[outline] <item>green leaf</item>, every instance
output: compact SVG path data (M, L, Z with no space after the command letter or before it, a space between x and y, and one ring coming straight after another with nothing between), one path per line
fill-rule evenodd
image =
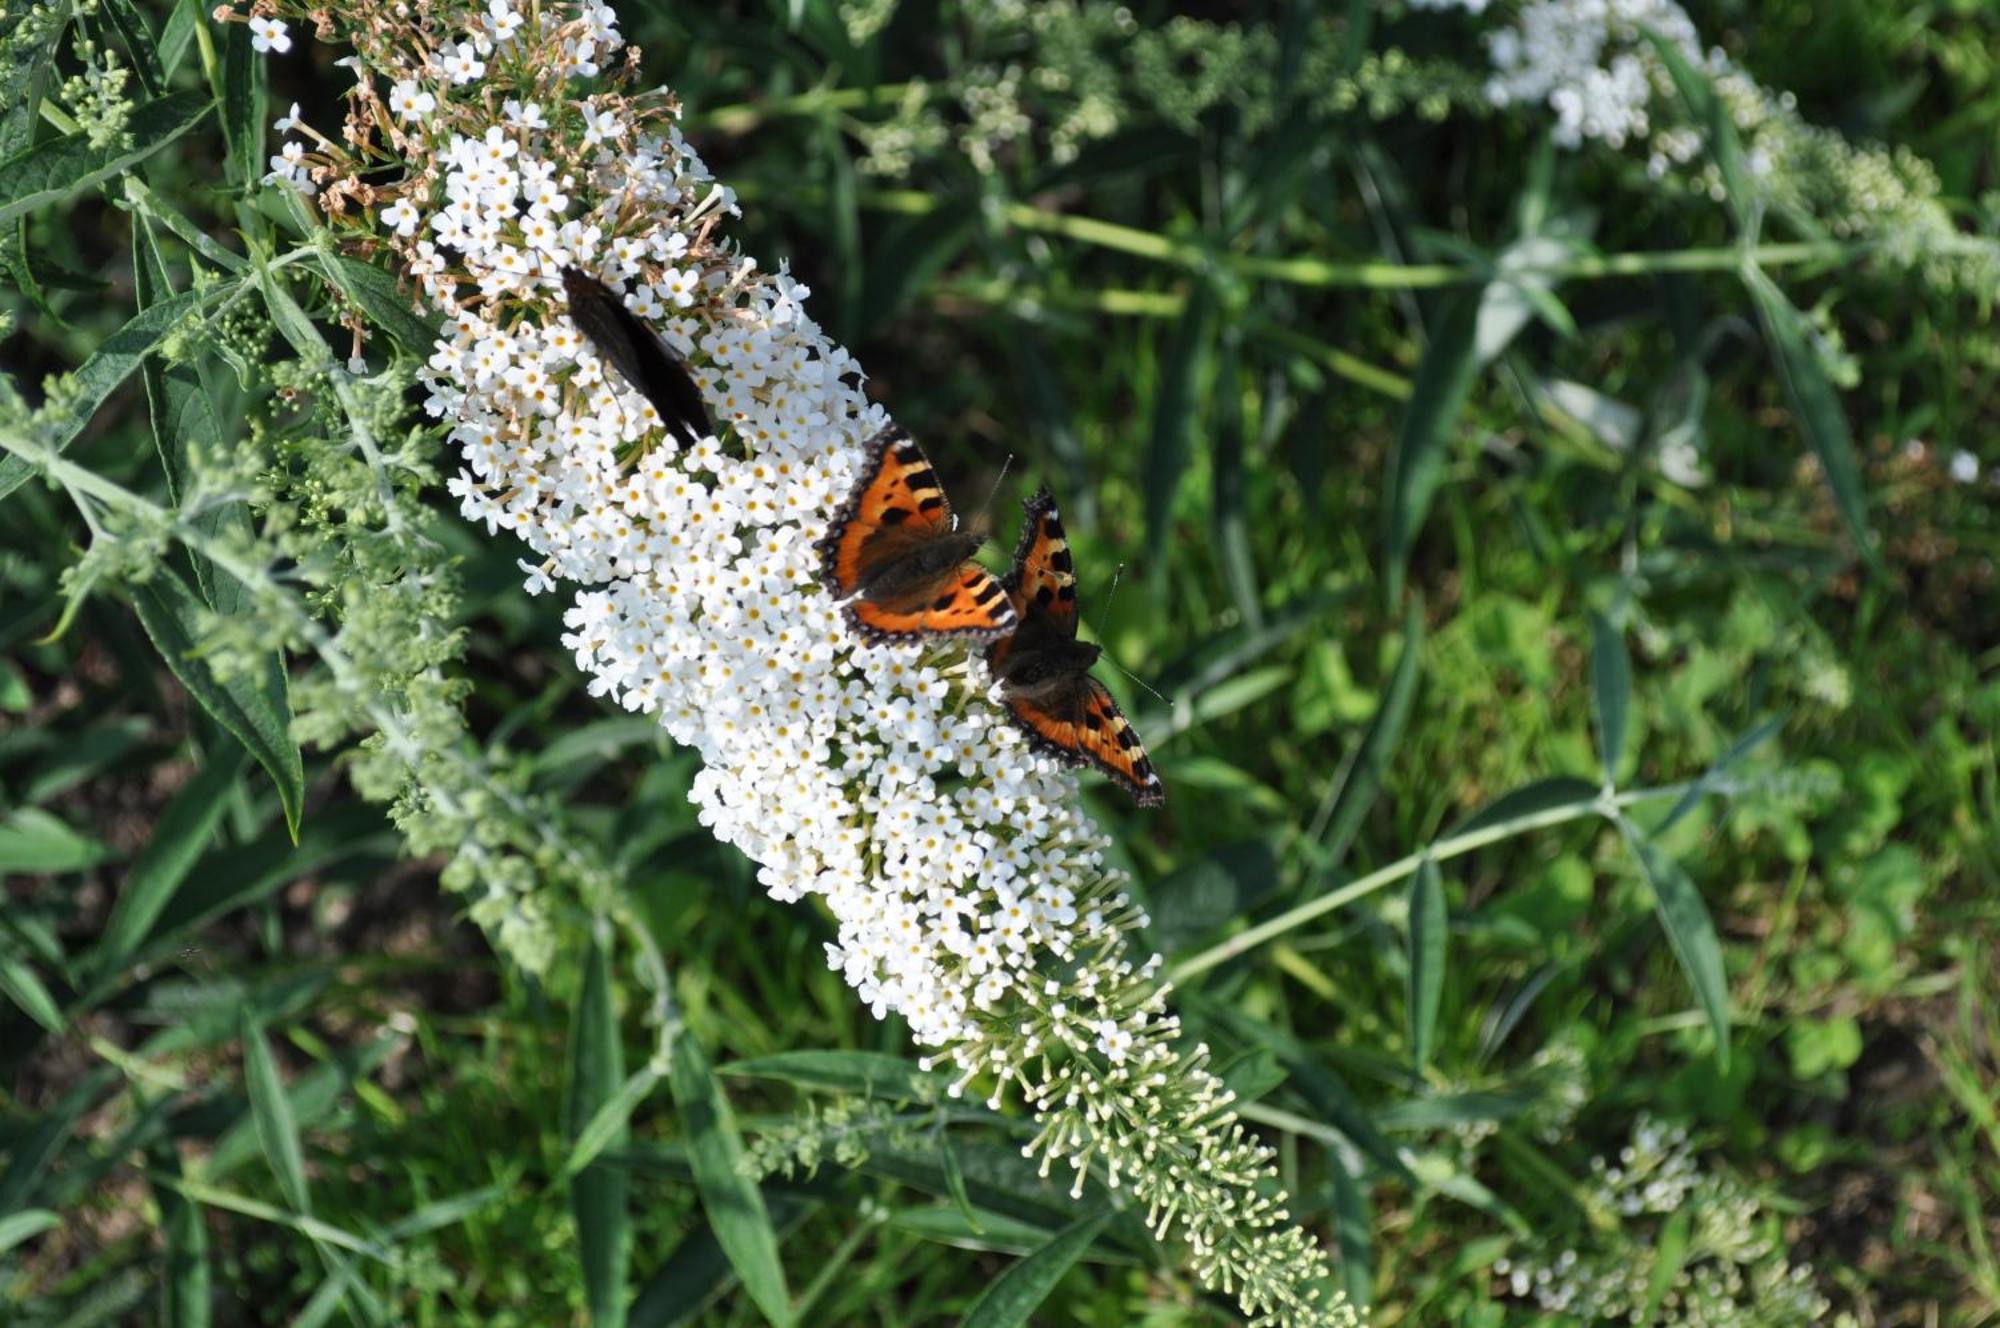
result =
M1622 634L1599 613L1593 611L1589 614L1592 638L1592 704L1603 776L1607 787L1614 786L1623 756L1628 727L1630 703L1630 664Z
M253 1122L264 1156L292 1210L302 1216L311 1214L303 1154L294 1116L261 1024L247 1012L242 1024L245 1073Z
M0 954L0 989L15 1005L51 1034L61 1034L66 1024L57 1003L35 972L24 960L12 955Z
M1866 499L1860 466L1840 398L1809 343L1810 332L1803 318L1764 273L1750 268L1744 278L1757 308L1791 407L1818 459L1840 514L1869 564L1880 569L1879 556L1869 530Z
M91 961L99 974L115 971L136 950L184 880L213 835L214 829L228 805L241 768L241 751L233 748L213 754L197 778L177 793L159 819L146 846L128 872Z
M389 1032L356 1049L342 1049L332 1061L314 1065L282 1085L286 1106L296 1130L309 1128L330 1115L341 1098L407 1042L401 1035ZM202 1163L202 1178L212 1183L257 1157L262 1147L255 1114L247 1110L217 1136L213 1147ZM259 1019L271 1017L264 1003L253 1002Z
M1674 952L1715 1035L1718 1064L1726 1069L1730 1054L1728 989L1721 951L1710 914L1698 891L1676 862L1664 854L1629 821L1620 816L1619 824L1654 892L1657 911Z
M1727 773L1745 757L1782 729L1785 715L1774 715L1757 724L1738 737L1731 747L1694 781L1654 830L1655 837L1663 835L1697 805L1705 794L1724 790Z
M1279 871L1278 857L1268 840L1248 839L1224 844L1151 885L1147 891L1150 932L1155 949L1169 956L1200 940L1233 919L1245 915L1277 886Z
M211 1321L211 1282L206 1225L200 1205L170 1186L153 1182L154 1195L160 1209L165 1246L165 1267L160 1286L162 1328L207 1328ZM180 1158L171 1146L161 1145L150 1152L154 1168L178 1177L181 1173Z
M1191 459L1193 437L1202 399L1202 384L1213 345L1217 300L1207 283L1198 283L1190 294L1186 308L1176 325L1158 370L1150 443L1144 478L1148 570L1154 577L1164 575L1169 554L1175 500Z
M193 292L170 296L136 314L130 321L104 341L74 374L72 401L62 424L47 441L56 452L65 451L109 397L137 369L161 339L187 315L203 306L218 293L214 290L198 294ZM5 498L37 471L34 466L15 454L0 455L0 499Z
M1441 1000L1446 956L1447 913L1440 874L1435 862L1425 858L1412 879L1409 901L1409 954L1407 1003L1413 1063L1419 1072L1428 1064Z
M426 358L437 338L440 319L433 314L415 312L408 294L399 288L396 278L381 268L341 254L328 252L321 255L318 264L334 284L360 307L370 321L387 332L407 349Z
M779 1080L808 1088L910 1101L934 1099L945 1079L922 1070L910 1061L884 1053L855 1050L804 1050L739 1060L716 1068L718 1074Z
M625 1320L630 1242L627 1170L601 1161L585 1168L569 1182L590 1322L596 1328L618 1328ZM573 1143L581 1138L601 1109L615 1098L624 1076L622 1048L613 1000L609 953L601 941L593 938L585 958L584 979L571 1027L570 1067L565 1105L565 1134ZM622 1143L627 1136L624 1120L616 1121L605 1143Z
M78 833L52 814L38 808L21 808L0 817L0 875L57 873L84 870L112 856L112 850L100 842Z
M634 1301L627 1328L672 1328L697 1321L711 1298L736 1281L733 1269L709 1226L704 1224L689 1232L650 1276ZM765 1197L775 1224L782 1233L794 1230L817 1205L773 1188L767 1190Z
M0 1218L0 1254L37 1235L60 1226L61 1220L58 1214L48 1210L36 1208L21 1211Z
M1645 1324L1655 1322L1667 1296L1678 1279L1688 1257L1693 1216L1692 1207L1682 1207L1671 1214L1663 1225L1654 1247L1654 1259L1641 1316L1633 1322Z
M712 1073L705 1053L691 1033L682 1029L672 1044L669 1084L682 1116L688 1155L703 1206L720 1245L753 1302L769 1322L783 1326L792 1323L790 1299L778 1253L777 1237L760 1191L744 1172L742 1146L730 1106Z
M98 10L119 35L131 58L132 65L145 95L150 98L159 96L165 89L166 79L158 57L153 38L145 20L130 0L102 0Z
M206 113L211 103L206 93L180 92L147 102L132 113L126 133L109 146L92 146L87 133L81 131L35 145L0 163L0 224L4 224L123 172L189 131ZM247 33L248 25L230 25Z
M1406 608L1401 652L1362 739L1345 757L1334 777L1332 798L1320 839L1325 863L1339 865L1378 796L1391 758L1399 742L1416 691L1424 634L1421 600L1413 600Z
M1594 804L1600 796L1599 786L1573 776L1553 776L1532 782L1501 796L1453 826L1440 842L1458 839L1524 819L1566 811Z
M1717 93L1706 73L1689 61L1676 44L1658 32L1641 29L1662 60L1693 121L1703 129L1704 145L1716 164L1724 185L1725 199L1744 238L1753 240L1761 207L1737 132L1725 102Z
M1391 455L1384 488L1387 494L1384 563L1385 598L1393 606L1401 596L1408 561L1443 473L1447 444L1468 399L1479 368L1474 346L1480 300L1478 291L1462 291L1448 296L1434 325L1431 342L1420 367Z
M304 795L304 772L298 745L290 734L291 714L287 679L280 660L274 660L258 671L233 675L225 683L196 652L203 606L174 569L162 565L149 579L131 589L132 603L146 631L165 662L186 689L220 725L236 738L274 779L289 831L296 842Z
M1348 1169L1345 1159L1336 1154L1329 1157L1328 1167L1333 1189L1334 1233L1339 1254L1338 1269L1343 1289L1356 1307L1364 1310L1371 1306L1375 1257L1369 1197L1360 1177Z
M243 191L256 187L266 172L263 142L268 118L265 103L267 76L265 61L254 51L248 23L229 23L222 27L222 127L226 144L225 173L230 183Z
M939 1147L946 1183L953 1202L970 1232L976 1236L983 1236L986 1230L970 1198L962 1166L949 1138L939 1133Z
M662 1074L649 1064L628 1077L615 1093L601 1103L575 1138L557 1179L567 1182L590 1164L613 1142L623 1142L629 1135L628 1125L631 1113L658 1083Z
M1064 1275L1085 1252L1112 1215L1109 1209L1101 1209L1083 1216L1050 1239L1041 1249L1012 1265L975 1303L962 1322L962 1328L1017 1328L1030 1322L1030 1316L1043 1304Z

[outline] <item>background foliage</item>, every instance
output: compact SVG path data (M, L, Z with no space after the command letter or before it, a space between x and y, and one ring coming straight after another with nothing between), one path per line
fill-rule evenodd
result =
M967 496L985 492L1007 453L1016 467L994 509L1046 477L1065 499L1097 634L1160 694L1123 690L1170 783L1165 815L1089 794L1117 830L1170 962L1332 897L1526 785L1543 803L1717 773L1684 807L1677 797L1632 805L1636 856L1614 826L1578 818L1481 848L1287 928L1179 993L1281 1145L1295 1212L1333 1242L1377 1322L1532 1323L1623 1297L1661 1322L1813 1322L1794 1278L1863 1323L1985 1322L2000 1314L2000 714L1988 269L1933 224L1989 230L1999 114L1995 21L1976 5L1695 6L1704 39L1832 135L1805 143L1753 188L1717 152L1655 175L1640 154L1550 145L1550 116L1490 106L1485 49L1465 15L1303 3L1164 9L748 1L622 15L650 75L679 92L693 135L743 200L745 250L814 287L816 312ZM772 904L686 810L690 759L582 693L557 642L559 606L525 598L505 544L471 538L443 503L421 433L405 437L393 364L363 397L311 405L342 356L260 285L230 302L206 347L169 346L136 376L131 322L196 268L298 237L264 189L262 127L294 101L326 121L335 77L302 33L288 59L255 58L190 6L9 7L8 58L40 93L0 118L11 437L29 405L73 421L71 461L125 492L178 502L191 473L218 476L214 550L277 560L269 601L227 604L182 536L30 480L0 521L0 1280L24 1322L761 1322L768 1288L740 1293L743 1235L711 1226L719 1085L748 1135L800 1322L950 1322L1074 1214L1008 1147L1010 1126L853 1081L858 1059L770 1059L782 1052L905 1050L824 968L813 914ZM1035 1313L1035 1323L1222 1323L1169 1260L1114 1225ZM1725 1058L1654 901L1676 881L1707 902L1735 1020ZM439 887L470 844L560 881L501 959L499 914ZM647 1061L648 991L595 917L624 908L659 947L691 1034L671 1067ZM195 374L222 440L250 441L177 461ZM366 418L390 458L326 445L329 419ZM234 507L286 514L230 545Z

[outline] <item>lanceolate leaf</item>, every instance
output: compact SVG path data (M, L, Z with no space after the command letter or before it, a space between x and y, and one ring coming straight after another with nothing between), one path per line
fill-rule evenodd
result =
M226 172L231 184L245 189L260 180L265 172L263 145L267 117L265 113L265 60L254 51L248 23L225 24L221 33L223 97L222 126L227 147Z
M1200 284L1192 291L1181 319L1175 327L1159 368L1154 403L1151 442L1144 478L1148 567L1155 577L1165 572L1175 500L1190 462L1207 363L1213 346L1216 300L1208 285Z
M1440 873L1434 861L1426 859L1413 877L1409 900L1409 950L1408 1001L1412 1060L1419 1071L1428 1063L1442 995L1446 950L1447 913Z
M144 309L98 347L75 374L75 395L70 405L66 424L47 440L60 453L77 437L98 409L156 348L158 342L191 312L201 308L218 293L213 290L199 294L192 292L169 296ZM0 456L0 500L5 498L36 472L33 465L10 453Z
M1866 560L1879 566L1879 559L1870 534L1862 474L1845 413L1837 393L1813 351L1805 321L1773 283L1758 270L1746 272L1746 284L1754 300L1789 401L1801 427L1817 455L1839 512Z
M1630 664L1622 634L1606 619L1594 611L1590 615L1592 639L1592 687L1593 709L1603 775L1607 785L1615 783L1624 749L1629 716Z
M210 103L205 93L180 92L150 101L133 112L126 133L109 146L93 147L86 132L74 133L33 146L0 163L0 223L5 223L112 177L134 165L191 129L206 112Z
M681 1112L689 1158L701 1199L717 1240L753 1302L771 1324L787 1325L792 1322L789 1296L777 1250L777 1238L760 1190L744 1172L742 1147L732 1111L715 1078L706 1055L692 1034L683 1029L674 1040L669 1078L672 1093Z
M601 1162L585 1167L570 1183L586 1297L592 1328L620 1328L626 1313L630 1230L627 1203L628 1173L622 1168ZM622 1051L612 995L609 957L601 943L593 942L585 958L584 981L571 1029L570 1070L565 1106L566 1133L573 1143L583 1136L602 1107L614 1098L624 1077ZM605 1143L619 1143L627 1135L621 1118Z
M146 581L132 588L132 601L140 619L168 667L210 715L248 749L275 781L289 830L296 839L304 795L304 773L298 745L290 734L291 712L285 672L276 659L262 669L220 680L197 651L203 606L178 574L163 565Z
M303 1152L294 1116L260 1022L246 1016L242 1033L246 1078L253 1122L263 1153L289 1206L297 1215L311 1214L305 1172Z
M1656 909L1673 950L1687 976L1715 1036L1718 1062L1726 1067L1729 1057L1729 1007L1727 983L1719 944L1709 912L1698 891L1679 866L1629 821L1621 817L1618 822L1655 894Z
M1406 609L1402 649L1367 730L1335 776L1337 789L1322 839L1327 863L1339 865L1376 798L1405 724L1416 689L1424 635L1422 604L1414 600Z
M1063 1276L1085 1252L1111 1216L1110 1210L1102 1209L1085 1215L1050 1239L1043 1247L1010 1267L982 1296L967 1315L961 1328L1018 1328L1031 1322L1031 1316L1045 1302Z
M1401 595L1408 560L1443 473L1449 439L1470 394L1478 370L1475 343L1480 291L1467 289L1450 296L1437 319L1392 451L1386 482L1384 572L1386 599L1393 604Z
M199 776L176 794L157 823L146 846L127 873L93 961L100 976L118 968L139 946L205 849L226 806L241 765L241 751L233 747L211 754Z
M371 322L385 330L406 348L422 356L427 356L437 336L438 322L435 316L417 312L406 294L391 274L371 264L336 253L326 253L320 260L320 266L343 293L358 304Z

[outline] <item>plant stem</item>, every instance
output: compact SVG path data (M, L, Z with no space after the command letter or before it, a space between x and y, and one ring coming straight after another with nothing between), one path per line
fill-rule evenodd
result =
M1610 817L1631 804L1684 795L1694 784L1683 783L1622 793L1609 793L1534 811L1471 831L1443 838L1386 866L1245 930L1173 967L1168 980L1178 984L1308 922L1335 911L1415 873L1425 860L1443 861L1523 833L1595 815Z

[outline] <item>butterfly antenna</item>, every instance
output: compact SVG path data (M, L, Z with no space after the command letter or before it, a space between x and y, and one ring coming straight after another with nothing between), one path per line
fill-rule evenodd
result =
M1169 699L1136 675L1125 669L1109 656L1100 656L1109 662L1113 668L1165 705L1171 706ZM1126 564L1120 563L1115 570L1112 582L1105 599L1101 612L1107 617Z
M983 518L990 512L991 506L1012 464L1014 454L1009 452L1003 462L1000 471L981 506L975 513L975 517Z

